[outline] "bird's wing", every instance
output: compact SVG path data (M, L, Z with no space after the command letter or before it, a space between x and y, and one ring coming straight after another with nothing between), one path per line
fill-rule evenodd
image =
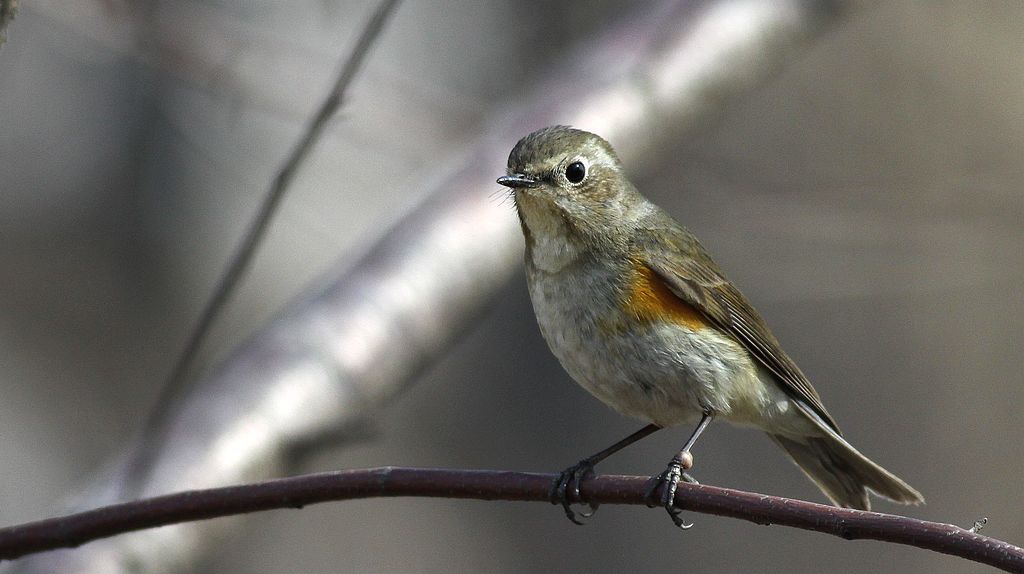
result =
M841 436L838 426L824 406L820 397L807 378L785 352L756 310L725 276L707 252L695 237L666 215L659 214L658 220L653 226L637 234L634 254L662 280L673 294L700 311L716 326L736 339L769 371L774 374L781 387L812 412Z

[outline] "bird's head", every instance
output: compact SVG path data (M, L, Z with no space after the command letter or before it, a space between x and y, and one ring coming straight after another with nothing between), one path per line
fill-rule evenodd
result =
M527 233L535 236L554 233L570 233L585 241L598 241L609 239L631 220L630 215L643 199L624 175L621 163L612 147L606 140L592 133L564 126L552 126L533 132L520 140L509 154L507 174L496 181L512 190L517 210Z

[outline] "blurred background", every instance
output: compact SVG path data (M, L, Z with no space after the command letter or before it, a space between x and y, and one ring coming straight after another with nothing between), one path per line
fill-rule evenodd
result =
M922 491L928 505L910 510L876 501L876 509L965 526L988 516L985 533L1020 545L1024 528L1024 445L1017 437L1024 399L1022 370L1024 246L1024 3L859 2L765 82L686 137L648 153L633 182L702 238L808 375L854 445ZM22 2L0 54L0 524L48 517L136 433L210 291L279 165L332 81L339 60L374 6L374 2L151 1ZM655 3L406 2L387 27L343 110L297 179L251 272L199 357L201 366L213 366L326 270L353 259L419 195L422 184L565 54L615 20ZM604 507L583 529L566 522L560 509L539 504L407 499L338 503L248 516L196 572L491 572L584 571L975 572L983 567L926 551L696 515L690 532L676 531L662 513L635 507ZM638 428L571 383L540 338L520 270L465 335L379 416L375 434L365 441L315 450L293 472L394 464L556 472ZM695 475L705 483L823 502L819 491L761 434L717 425L700 441ZM656 474L690 431L681 429L651 437L602 464L602 473ZM497 178L501 163L478 167Z

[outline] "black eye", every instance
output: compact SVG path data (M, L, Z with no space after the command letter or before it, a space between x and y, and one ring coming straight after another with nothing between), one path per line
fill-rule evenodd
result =
M577 161L567 165L565 172L565 177L570 183L577 184L583 181L586 176L586 166L581 162Z

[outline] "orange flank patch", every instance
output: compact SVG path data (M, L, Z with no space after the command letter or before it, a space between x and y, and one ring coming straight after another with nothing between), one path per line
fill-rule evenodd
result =
M654 321L675 322L696 331L709 325L701 312L671 292L667 285L647 266L639 264L630 280L624 303L626 313L643 322Z

